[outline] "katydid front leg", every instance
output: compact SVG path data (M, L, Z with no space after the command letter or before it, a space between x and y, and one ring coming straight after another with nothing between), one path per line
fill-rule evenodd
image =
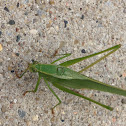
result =
M16 70L15 73L18 78L22 78L24 74L28 71L29 67L29 65L20 76L17 72Z
M34 90L28 91L26 91L22 94L25 95L27 94L25 93L31 92L35 93L38 89L38 87L40 83L40 81L42 77L40 73L39 72L39 77L36 85Z

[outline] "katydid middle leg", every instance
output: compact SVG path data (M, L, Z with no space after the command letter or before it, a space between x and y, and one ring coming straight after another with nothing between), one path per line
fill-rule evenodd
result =
M45 78L44 79L44 80L46 84L50 90L52 92L59 102L60 103L58 103L52 108L52 112L54 115L54 111L53 111L55 107L61 104L61 100L60 99L53 90L50 86Z

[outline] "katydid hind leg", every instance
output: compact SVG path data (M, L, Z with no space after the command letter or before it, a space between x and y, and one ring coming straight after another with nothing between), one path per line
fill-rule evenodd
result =
M116 48L111 51L107 54L97 60L84 68L85 69L80 70L79 73L81 73L91 67L99 62L104 59L108 56L116 51L116 50L120 47Z
M44 80L46 84L50 90L57 99L59 101L58 104L57 104L52 108L52 112L54 115L54 108L59 105L61 104L61 100L60 99L53 90L50 86L45 78L44 79Z
M55 83L56 84L53 83L54 86L59 89L63 91L74 95L82 98L92 102L105 108L112 111L114 109L112 107L108 106L105 105L98 102L94 100L84 96L80 94L79 93L67 88Z
M99 52L92 54L87 56L74 59L70 60L67 61L60 64L59 65L67 67L82 61L95 56L109 51L113 52L108 55L110 55L111 54L117 50L121 47L120 43L119 45L114 46Z
M22 94L25 95L27 94L25 93L31 92L35 93L38 89L39 83L40 85L40 81L42 77L39 73L39 79L38 77L37 83L34 90L28 91L26 91Z

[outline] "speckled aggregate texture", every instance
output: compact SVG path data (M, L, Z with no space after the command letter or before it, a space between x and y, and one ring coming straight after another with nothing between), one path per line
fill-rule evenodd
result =
M87 90L77 90L82 94L107 105L114 107L114 111L109 111L93 103L61 91L52 86L51 86L62 101L62 103L54 109L55 114L52 114L51 109L58 102L56 98L50 91L42 79L38 91L35 93L29 93L25 96L21 95L27 90L32 90L35 86L38 78L37 74L28 72L20 79L15 76L15 71L22 72L27 67L27 63L36 60L42 63L49 63L57 58L52 55L57 54L71 53L73 54L69 57L57 62L57 64L70 59L88 55L108 48L118 44L122 45L120 49L99 63L82 73L95 79L111 85L126 89L126 0L49 0L7 0L0 0L0 126L126 126L126 97L97 91ZM74 70L78 71L94 61L102 55L100 55L87 60L71 67Z

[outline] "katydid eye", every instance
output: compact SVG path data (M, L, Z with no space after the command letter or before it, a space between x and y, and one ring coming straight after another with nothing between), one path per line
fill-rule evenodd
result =
M38 64L39 62L34 60L33 58L32 61L33 64Z

